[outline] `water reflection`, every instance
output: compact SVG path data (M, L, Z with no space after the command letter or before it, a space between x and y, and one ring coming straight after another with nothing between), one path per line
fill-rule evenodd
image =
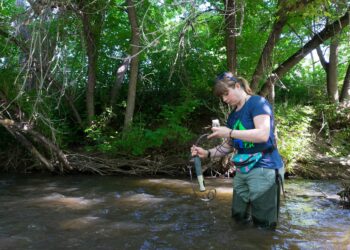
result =
M230 219L230 210L232 195L232 179L206 179L207 188L216 188L216 198L210 202L204 202L194 196L191 182L187 180L169 179L146 179L88 176L60 177L39 177L1 176L0 181L0 249L156 249L350 249L350 211L341 209L335 194L342 188L337 182L297 181L286 181L287 198L282 203L280 225L275 232L263 230L250 226L238 225Z
M65 220L61 222L60 223L60 228L64 230L75 230L84 229L92 226L98 222L99 218L99 217L90 216L86 216L84 217L73 219Z

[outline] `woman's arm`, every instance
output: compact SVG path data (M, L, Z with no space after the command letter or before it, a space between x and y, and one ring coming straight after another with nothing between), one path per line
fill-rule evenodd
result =
M209 158L220 157L228 154L232 152L233 149L231 145L227 142L223 143L225 144L221 144L213 148L207 150L200 147L198 147L194 145L191 148L192 157L193 156L197 155L201 158Z
M210 151L210 158L219 157L225 156L233 151L233 148L230 143L226 142L223 144L221 144L215 147L208 150L209 153Z
M268 115L262 114L264 115L259 115L254 117L253 119L255 128L254 129L242 130L233 130L226 127L213 127L212 129L213 133L207 137L210 138L235 138L240 139L244 141L256 143L267 142L269 138L270 132L270 115Z

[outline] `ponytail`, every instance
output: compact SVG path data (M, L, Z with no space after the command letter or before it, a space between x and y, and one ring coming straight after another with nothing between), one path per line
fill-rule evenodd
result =
M221 74L215 79L214 92L215 95L220 97L223 95L227 93L229 87L234 88L235 84L239 83L242 88L248 95L252 95L254 93L253 92L250 87L248 81L242 77L236 77L230 72L225 72Z

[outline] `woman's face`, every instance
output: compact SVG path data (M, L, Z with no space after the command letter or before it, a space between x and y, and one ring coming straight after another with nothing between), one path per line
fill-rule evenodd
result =
M237 106L241 100L242 98L241 88L237 87L237 84L235 87L231 87L227 88L227 92L221 96L223 101L231 106Z

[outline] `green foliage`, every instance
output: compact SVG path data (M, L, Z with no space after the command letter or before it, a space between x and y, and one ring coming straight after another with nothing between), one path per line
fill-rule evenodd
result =
M91 139L93 141L98 145L104 144L107 138L106 139L105 135L108 131L108 126L107 128L108 123L110 120L114 115L111 108L107 108L103 113L94 119L92 123L89 127L85 129L85 133L87 134L87 138ZM112 139L115 137L111 137Z
M181 146L194 136L187 127L185 123L190 114L195 110L199 103L197 100L188 99L176 106L170 106L164 105L162 111L156 119L159 124L157 128L153 130L147 127L145 123L141 121L135 121L130 129L124 132L112 131L107 125L108 122L113 114L110 110L106 110L102 115L98 117L90 127L85 130L87 137L95 142L95 146L86 148L93 151L96 147L99 151L112 154L117 153L124 153L136 155L141 155L152 149L153 150L160 150L163 148L169 152L176 148L176 146Z
M276 113L276 122L278 130L278 134L279 142L278 141L279 150L286 163L287 170L292 172L294 167L297 162L309 159L318 154L333 157L347 156L350 151L350 146L347 139L350 138L350 108L344 107L334 104L320 104L312 106L296 105L276 105L275 111Z
M324 71L320 65L311 66L310 62L305 60L301 65L297 65L293 71L289 73L283 78L281 82L277 83L276 93L276 97L279 101L287 103L298 104L303 104L310 105L318 102L321 98L323 102L325 98L324 92L326 91L325 75Z
M319 151L326 155L336 157L343 156L347 156L350 151L349 137L350 139L350 108L345 105L344 106L337 104L326 104L322 103L315 106L316 114L316 118L314 122L313 126L319 130L318 134L324 138L325 138L325 144L319 144Z
M286 164L287 171L292 171L293 168L298 160L309 157L312 150L312 144L311 144L313 137L311 127L312 117L314 113L313 108L309 106L293 105L288 106L282 104L275 107L276 124L278 137L278 145L279 151L283 158Z
M141 36L139 69L136 98L134 124L128 131L121 132L126 104L128 85L128 71L125 76L117 103L113 110L108 108L110 93L116 79L116 70L130 51L130 25L124 1L84 1L84 11L89 15L93 32L96 36L98 53L96 90L94 96L96 115L94 122L83 132L77 123L73 112L65 97L69 97L82 119L86 118L85 96L87 77L87 61L81 16L68 8L46 9L40 17L32 14L29 3L26 10L18 9L14 1L4 0L0 2L0 17L1 31L5 31L29 50L31 45L33 60L25 64L22 60L27 54L6 35L0 34L0 90L13 105L7 110L11 112L19 107L23 114L23 120L31 120L38 131L65 147L76 143L86 145L88 149L113 154L118 152L139 155L162 151L169 152L179 150L192 138L192 131L200 132L210 119L218 105L218 101L212 94L213 78L220 72L227 70L225 44L226 26L223 13L224 1L182 1L178 2L149 0L141 1L136 4ZM343 155L348 148L344 140L350 136L345 117L348 113L327 105L316 106L316 113L310 106L316 103L326 103L325 93L326 85L324 69L317 62L306 59L285 75L281 81L288 89L276 88L276 114L281 141L280 150L288 166L292 167L298 159L309 156L312 124L332 145L332 153L325 147L322 152L334 155ZM278 1L251 0L237 2L245 7L238 10L238 22L243 15L243 26L236 30L237 46L237 72L250 80L274 23L279 18L276 14ZM275 48L265 76L306 43L315 32L323 28L326 20L333 21L343 14L344 7L339 3L322 0L316 0L305 6L301 4L296 10L288 14L289 19ZM345 28L340 36L339 59L339 81L343 80L346 69L349 51L348 40L349 29ZM15 33L14 24L23 18L27 27L34 41L25 41ZM50 63L46 72L39 72L41 59ZM27 89L23 87L28 80L33 80L34 89ZM286 7L295 4L296 0L287 0ZM326 125L321 129L324 120Z

